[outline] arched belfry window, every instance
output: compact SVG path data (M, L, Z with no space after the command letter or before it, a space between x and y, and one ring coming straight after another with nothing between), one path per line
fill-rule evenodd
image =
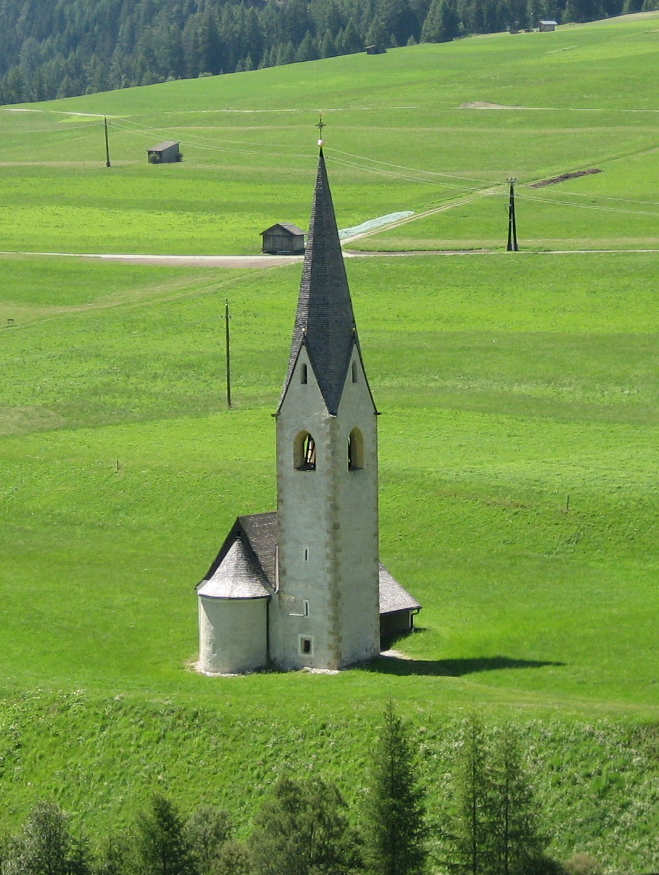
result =
M348 437L348 445L347 449L348 459L348 470L358 470L364 468L364 450L363 437L361 432L358 428L354 428L350 433Z
M299 433L295 440L294 451L294 465L297 470L302 470L307 471L316 469L316 453L315 442L312 436L309 432L304 431Z

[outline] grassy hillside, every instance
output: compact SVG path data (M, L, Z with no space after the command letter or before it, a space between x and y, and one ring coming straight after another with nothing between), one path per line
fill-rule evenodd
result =
M151 789L162 787L186 808L215 799L232 808L245 831L262 792L285 769L334 776L356 802L378 716L390 695L414 725L435 811L450 797L447 775L460 719L474 709L491 725L512 717L522 727L556 856L587 849L618 873L655 869L652 810L653 754L656 738L656 373L656 253L486 255L349 258L347 265L366 363L380 417L381 554L390 569L424 604L417 633L400 644L409 659L382 658L372 665L329 677L297 673L208 680L190 672L197 637L194 589L236 515L275 507L273 412L286 366L300 265L265 270L153 267L7 253L0 261L0 354L4 379L0 408L0 642L0 828L14 828L41 795L55 798L95 833L128 821ZM329 119L327 160L342 227L398 209L423 209L469 193L471 203L364 239L359 245L395 249L503 243L505 227L504 195L480 196L510 171L527 180L596 164L605 172L556 186L552 203L520 200L520 223L546 212L537 248L655 248L657 195L650 184L657 119L647 57L659 28L658 16L531 35L500 36L144 89L59 102L24 113L0 111L5 131L2 248L8 251L252 251L260 230L278 218L307 223L314 173L313 128L316 100ZM181 136L186 160L173 167L147 167L143 150L166 135ZM232 305L234 410L224 409L223 303ZM98 122L60 112L111 112L116 163L109 171L95 157L103 137ZM401 170L373 173L365 158L462 176L458 191ZM458 108L467 101L514 102L557 109L531 112ZM577 199L594 207L590 224L569 225L576 208ZM626 189L620 155L636 150L635 170ZM304 82L304 108L290 110ZM567 82L579 82L579 99L566 93Z
M343 228L399 210L451 209L359 245L402 249L504 246L506 226L504 181L511 175L520 179L520 238L530 248L658 248L656 191L647 183L659 173L656 53L659 30L657 13L585 26L566 26L551 34L506 34L393 50L382 56L356 55L241 74L177 82L0 111L3 134L2 174L4 217L0 222L0 249L67 252L255 252L260 248L260 231L279 219L307 226L308 179L314 164L315 121L323 110L339 221ZM146 164L146 148L165 138L179 138L185 159L181 165L153 167ZM529 189L525 184L569 171L596 167L604 173L541 189ZM109 115L112 168L106 169L102 115Z

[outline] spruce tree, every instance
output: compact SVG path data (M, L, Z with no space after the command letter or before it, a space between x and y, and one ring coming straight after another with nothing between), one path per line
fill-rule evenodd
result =
M228 812L220 808L209 806L201 806L194 811L185 824L185 836L199 872L206 873L211 871L213 862L218 858L225 844L232 836L234 831L232 821Z
M66 816L56 804L42 801L37 804L27 820L19 837L9 844L6 854L6 861L3 865L3 875L86 875L89 871L89 856L86 842L74 839L71 834Z
M539 875L560 871L560 867L544 856L543 850L546 843L538 828L536 807L530 783L524 770L518 736L510 726L501 730L493 742L489 741L479 719L472 716L467 722L463 732L461 756L457 776L457 790L458 808L450 841L450 869L464 875Z
M516 731L510 726L505 726L495 744L492 756L492 772L491 787L494 818L494 856L496 864L496 871L502 875L526 875L539 869L546 842L541 835L537 823L537 811L531 786L523 767L519 738Z
M372 875L417 875L425 870L426 855L425 838L426 837L424 791L417 778L414 752L408 728L395 712L393 705L390 701L385 710L381 732L373 754L369 790L364 815L364 839L367 870Z
M152 797L150 810L142 814L137 823L137 853L141 875L196 875L196 869L190 847L184 832L182 820L172 803L161 795L157 794Z
M464 732L462 754L458 770L458 797L459 805L455 832L458 863L457 867L458 871L472 875L486 875L492 872L492 862L495 856L493 801L491 789L491 778L487 744L482 724L477 717L473 716L468 719Z
M339 791L334 785L318 779L306 782L298 782L282 777L275 787L270 797L266 799L257 815L250 841L254 875L346 875L357 870L359 859L356 837L347 820L347 807Z

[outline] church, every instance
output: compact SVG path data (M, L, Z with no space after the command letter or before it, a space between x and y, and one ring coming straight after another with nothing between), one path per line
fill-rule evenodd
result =
M293 670L302 668L336 670L376 657L383 643L411 629L420 605L379 562L377 411L365 371L341 249L321 141L318 168L291 348L280 400L276 413L277 511L238 517L203 580L197 586L199 621L199 671L208 674L238 674L263 669Z

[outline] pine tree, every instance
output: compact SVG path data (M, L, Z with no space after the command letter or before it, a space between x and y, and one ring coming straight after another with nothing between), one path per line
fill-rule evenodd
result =
M67 817L55 803L39 802L28 818L19 837L10 843L7 853L7 860L2 869L3 875L89 875L89 857L86 842L74 839L70 832Z
M179 815L172 803L161 795L155 794L152 799L150 810L142 814L137 823L137 849L141 875L197 875L190 848L184 833L183 824Z
M462 751L458 768L456 784L458 803L452 833L449 837L451 870L466 875L548 875L562 871L559 866L542 854L546 842L538 828L536 807L528 778L523 768L519 738L510 726L501 730L494 742L489 742L479 720L473 716L467 721L462 738Z
M457 9L456 0L433 0L422 28L421 40L425 42L440 42L452 40L459 32L459 18Z
M247 848L242 844L234 840L228 840L223 846L218 856L208 871L208 875L253 875L253 871L251 857Z
M381 733L373 754L369 791L364 816L365 855L369 872L373 875L415 875L424 871L426 858L425 837L426 838L424 792L416 777L416 764L409 731L395 712L390 701L385 709Z
M134 871L133 860L134 849L128 838L122 835L110 834L105 840L99 852L94 870L94 875L126 875L126 873Z
M546 843L538 829L536 807L531 787L527 776L524 772L518 735L511 726L505 726L493 748L491 788L494 819L494 858L496 862L496 871L504 875L526 875L536 870L543 856L543 850Z
M458 774L458 794L459 806L456 832L456 848L459 861L458 870L471 875L489 875L495 854L493 802L492 798L490 769L488 761L488 749L482 725L476 717L472 716L468 721L464 732L462 753Z
M185 824L185 836L196 864L198 870L203 873L210 872L212 864L219 856L225 843L232 837L234 831L232 822L229 813L223 809L210 806L201 806L194 811Z
M298 782L282 777L275 787L272 794L263 804L256 818L250 844L254 872L259 875L346 875L356 869L359 859L356 837L347 820L347 807L339 791L334 785L318 779L306 782Z

